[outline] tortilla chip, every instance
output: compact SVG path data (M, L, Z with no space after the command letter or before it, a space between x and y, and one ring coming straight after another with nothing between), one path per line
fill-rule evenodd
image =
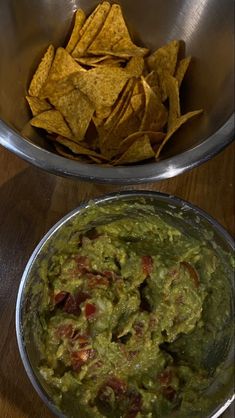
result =
M83 36L87 29L93 19L95 15L98 11L100 9L101 3L99 3L95 9L94 9L92 13L91 12L85 22L80 31L80 39Z
M167 117L168 115L167 111L165 107L161 102L158 97L153 91L143 77L142 82L145 94L145 110L143 119L141 125L140 130L143 131L149 130L154 131L160 131L165 125L167 121Z
M162 95L161 90L159 86L159 77L156 71L152 71L152 72L148 74L145 78L146 82L147 82L154 92L159 98L161 101L162 99Z
M74 49L80 38L80 32L85 21L86 17L86 16L83 10L82 9L78 9L76 12L75 17L75 21L73 29L69 40L66 47L66 51L69 53L71 53Z
M131 41L130 35L125 23L122 13L120 5L114 3L111 8L103 26L101 30L91 44L88 49L88 53L96 55L105 55L107 54L127 58L133 56L143 56L147 54L148 50L137 46Z
M91 163L90 159L87 158L89 157L84 156L80 156L72 154L67 148L62 145L58 143L54 142L53 144L56 150L56 151L59 155L71 160L77 161L83 163Z
M65 77L64 79L58 80L49 80L43 87L40 92L40 98L43 99L47 99L51 100L55 97L60 97L69 93L75 89L75 88L70 78L71 77Z
M124 69L118 68L103 67L101 68L95 68L85 72L81 72L74 74L71 78L75 87L80 89L94 104L96 109L98 109L104 106L112 106L128 80L130 76Z
M70 129L67 125L63 117L59 111L55 110L51 110L44 112L36 116L30 121L31 125L35 127L44 129L50 133L56 133L56 134L64 136L68 138L72 138L73 137L72 133Z
M147 63L150 70L154 70L159 76L159 85L161 92L162 101L166 100L168 96L167 95L165 83L165 76L168 74L173 76L175 72L177 62L178 54L180 43L179 41L173 40L168 44L160 48L147 58Z
M174 126L176 122L179 118L181 114L180 105L179 90L178 81L173 77L169 75L168 74L165 81L166 85L166 88L167 94L169 98L169 104L168 125L168 131L170 131Z
M26 96L27 101L30 107L32 113L34 117L35 116L47 110L49 110L51 109L51 105L45 100L42 99L42 100L37 97Z
M114 165L121 165L138 162L154 157L155 154L152 148L148 135L145 135L145 134L140 137L136 139L136 140L119 159L114 162Z
M50 98L51 102L57 110L59 110L65 119L72 131L74 136L74 141L79 141L83 140L93 115L94 111L94 106L86 96L79 90L75 89L66 95L60 96L55 96Z
M83 56L103 26L104 23L111 7L110 3L106 1L105 1L101 4L100 4L86 28L86 29L82 35L72 53L72 56L75 57Z
M137 132L133 133L123 140L122 142L119 150L120 154L124 153L138 138L143 137L143 135L147 135L149 138L150 142L153 148L156 144L157 145L161 144L165 137L165 134L162 132L155 132L149 131L145 131L143 132Z
M66 138L61 136L59 136L55 138L55 141L68 148L75 154L82 155L92 156L100 159L101 160L105 160L107 159L103 156L90 149L89 149Z
M54 56L54 46L50 45L47 50L42 59L32 79L28 92L30 96L33 96L38 97L41 89L47 79L53 60Z
M85 66L96 67L104 65L109 66L113 66L120 67L124 60L120 58L120 59L116 57L112 57L108 55L104 56L96 57L79 57L75 59L78 63L83 65Z
M186 57L180 61L176 70L175 78L177 79L179 87L179 89L181 85L186 73L188 68L191 61L191 57Z
M161 152L163 148L168 141L177 130L185 123L190 119L202 113L203 112L202 108L201 110L191 111L193 112L188 112L187 114L183 115L176 121L174 126L168 131L166 136L164 140L160 146L156 154L156 159L158 159Z
M144 61L143 57L139 56L135 56L131 58L127 65L125 69L132 77L136 77L137 78L141 76L143 72L144 68Z
M53 80L59 80L79 71L81 71L85 72L86 70L78 64L64 48L60 47L56 49L56 52L55 57L51 67L47 81L48 82L52 81Z

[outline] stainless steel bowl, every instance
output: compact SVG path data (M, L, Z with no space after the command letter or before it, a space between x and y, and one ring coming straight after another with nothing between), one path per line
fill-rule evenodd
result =
M231 282L231 300L234 290L233 268L228 260L234 255L234 242L230 235L212 218L203 211L188 203L178 198L164 194L155 192L144 192L125 192L109 195L96 199L93 203L100 206L107 205L111 205L120 200L126 202L141 201L141 203L150 203L161 216L186 233L201 239L202 235L208 242L209 246L213 245L214 250L221 262L225 266L228 278ZM75 217L83 216L83 211L90 207L91 203L87 203L74 210L57 223L45 236L38 245L31 257L27 265L22 278L17 299L16 314L16 329L19 348L22 360L26 371L31 382L39 395L55 415L61 418L65 416L55 407L50 396L49 391L38 372L38 362L39 360L37 344L31 331L27 326L27 339L26 337L24 324L30 310L32 283L38 282L37 267L37 262L43 258L48 251L48 244L54 245L58 239L66 239L63 231L63 227L73 221ZM231 344L227 346L225 342L219 344L220 348L208 354L210 359L214 357L219 364L223 357L223 366L218 377L211 387L207 395L211 401L212 405L210 413L206 415L200 416L200 418L217 418L228 408L234 398L233 378L230 373L233 368L234 339L232 338ZM97 224L102 221L98 217ZM231 315L233 310L231 307Z
M43 52L48 44L61 45L69 31L73 14L76 7L82 7L88 13L97 4L97 0L2 0L0 14L0 45L1 55L0 78L0 143L11 151L34 165L56 174L100 182L125 183L138 183L169 178L177 175L209 159L232 141L234 129L233 109L233 34L234 30L233 15L233 0L144 0L120 0L129 26L136 38L152 49L162 45L172 39L183 39L186 43L187 53L195 58L184 83L183 100L183 111L203 108L205 112L204 116L191 122L180 130L165 148L160 162L128 167L103 168L95 165L88 165L69 160L55 154L43 137L26 124L30 117L24 98L32 75Z

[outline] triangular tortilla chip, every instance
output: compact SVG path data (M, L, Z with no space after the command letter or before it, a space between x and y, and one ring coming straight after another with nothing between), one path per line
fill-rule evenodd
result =
M184 78L188 68L191 61L191 57L186 57L180 61L176 70L175 78L177 79L179 87L179 89Z
M111 6L109 2L104 1L102 4L100 4L86 28L86 29L81 37L78 42L72 53L73 58L74 57L79 57L83 56L94 39L101 29L104 23L109 12Z
M135 141L119 159L114 162L114 165L121 165L138 162L143 161L147 159L149 159L155 156L155 154L152 148L148 135L143 134L142 137L137 138Z
M55 133L59 135L61 135L68 138L73 138L72 132L71 131L67 125L63 117L59 111L55 110L50 110L45 112L44 112L36 116L30 121L31 125L35 127L44 129L50 133Z
M65 77L64 79L58 80L54 80L50 81L50 80L44 85L40 92L40 98L43 99L52 99L55 97L60 97L69 93L75 89L75 88L70 78L71 77Z
M144 68L144 61L143 57L139 56L135 56L131 58L125 68L127 72L131 74L132 77L137 77L137 78L141 76L143 72Z
M66 95L62 96L55 96L50 98L51 102L57 110L59 110L67 122L73 133L74 137L74 141L82 141L88 128L94 112L94 106L86 96L79 90L75 89Z
M76 12L75 17L75 21L73 29L69 40L66 47L66 51L69 53L71 53L74 49L80 38L80 32L83 25L85 21L86 17L86 16L83 10L82 9L78 9Z
M51 67L47 81L48 82L54 80L59 80L79 71L81 71L85 72L86 70L78 64L64 48L60 47L56 49L56 52L55 57Z
M46 100L40 99L37 97L26 96L27 101L30 107L33 116L35 116L47 110L49 110L51 109L51 105Z
M157 50L147 58L147 63L150 70L154 70L159 76L159 86L161 91L162 101L164 101L167 99L167 95L165 83L165 76L168 74L173 76L175 72L177 62L178 54L180 43L179 41L173 40L168 44L162 47Z
M191 111L193 112L188 112L187 114L183 115L176 121L174 126L172 127L170 131L168 131L166 136L164 140L157 151L156 155L156 159L158 159L161 152L163 148L168 141L177 130L185 123L190 119L202 113L203 112L202 108L201 110Z
M130 77L130 75L123 69L114 67L112 68L108 67L104 67L100 68L98 67L85 72L81 72L74 74L71 78L75 87L80 89L94 104L96 109L105 106L112 106L115 102L119 94Z
M47 50L42 59L33 77L28 91L30 96L33 96L38 97L41 89L47 79L53 60L54 56L54 46L50 45Z
M88 53L96 55L104 55L108 54L116 56L121 57L127 58L133 56L143 56L147 54L148 50L144 48L139 47L134 44L131 39L123 17L120 5L116 4L113 4L105 22L101 30L88 49Z
M79 63L79 64L90 67L96 67L104 65L105 66L115 66L120 67L121 65L124 61L123 59L117 57L113 57L109 55L104 55L106 56L94 57L79 57L74 59Z
M166 135L162 132L155 132L149 131L145 131L143 132L137 132L133 133L123 140L120 146L119 153L121 154L125 152L138 138L143 137L143 135L147 135L149 138L150 142L153 148L156 144L157 145L161 144L164 139Z
M85 147L70 140L66 138L61 136L57 136L54 140L59 143L70 149L74 154L92 156L98 158L105 161L106 159L105 157L92 150Z
M173 77L169 75L167 75L165 81L166 88L167 94L169 98L169 104L168 125L168 131L170 131L174 126L176 122L179 118L181 114L180 105L179 90L178 81Z
M167 111L165 107L161 102L158 97L153 91L142 76L142 82L145 94L145 111L143 119L141 125L140 130L143 131L149 130L154 131L160 131L165 125L167 121L167 117L168 115Z

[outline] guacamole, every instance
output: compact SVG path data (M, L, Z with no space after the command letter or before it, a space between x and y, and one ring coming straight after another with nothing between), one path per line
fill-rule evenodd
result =
M215 253L205 240L188 236L158 215L150 206L135 203L127 205L123 203L114 207L93 207L63 227L63 232L53 244L49 244L39 265L37 275L43 286L40 305L36 307L40 325L34 329L41 355L39 368L41 377L50 388L54 400L63 411L70 402L73 417L147 418L171 416L179 411L181 416L201 416L200 396L209 386L215 375L218 364L211 359L210 352L224 336L224 330L229 328L230 314L229 310L230 300L228 286Z

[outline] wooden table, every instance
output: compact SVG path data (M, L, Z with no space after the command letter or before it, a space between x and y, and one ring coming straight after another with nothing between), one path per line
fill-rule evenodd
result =
M78 206L81 202L106 193L123 189L134 189L156 190L176 195L192 202L205 210L219 221L231 234L235 235L234 212L234 174L235 170L234 157L235 144L229 146L226 150L209 162L187 173L166 181L132 187L123 187L107 185L98 185L56 177L29 165L4 149L0 148L0 333L0 418L48 418L53 416L43 404L32 387L23 368L18 351L15 334L15 305L17 292L22 273L29 257L36 245L48 229L65 214Z

